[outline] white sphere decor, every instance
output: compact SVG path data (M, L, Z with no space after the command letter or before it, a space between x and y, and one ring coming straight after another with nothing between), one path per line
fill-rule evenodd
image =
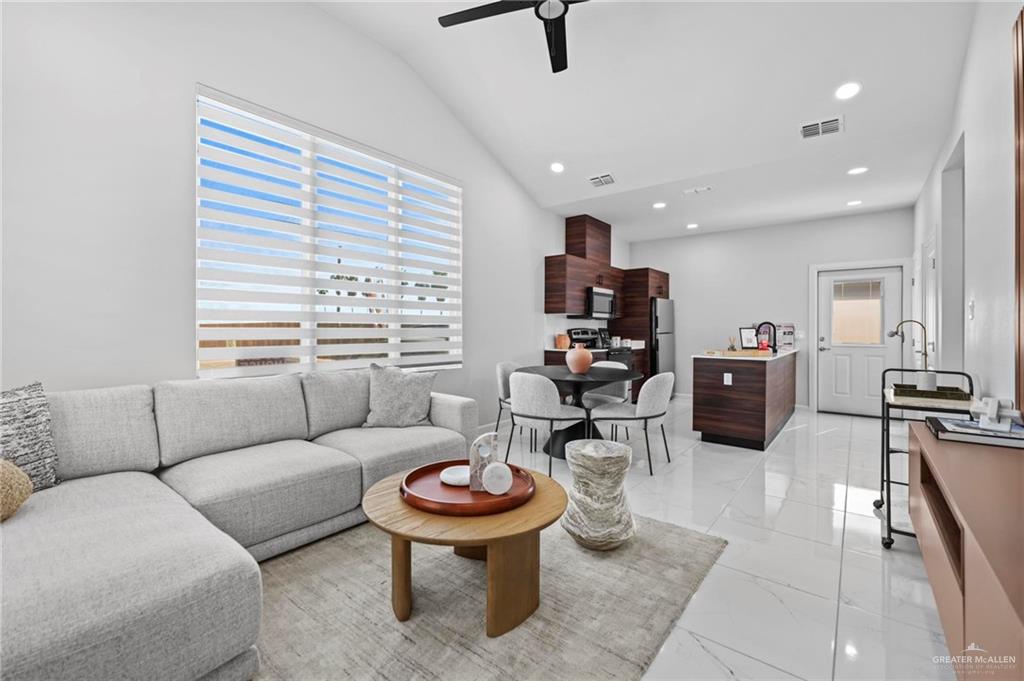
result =
M470 467L467 465L454 465L442 470L439 477L444 484L455 486L469 486L470 482Z
M493 495L502 495L506 493L511 489L513 482L513 476L510 467L502 462L492 462L484 470L482 477L484 489L489 493Z

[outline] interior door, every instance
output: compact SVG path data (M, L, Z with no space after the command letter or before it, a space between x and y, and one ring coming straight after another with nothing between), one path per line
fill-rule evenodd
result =
M886 335L901 320L902 302L902 267L820 272L818 280L818 410L823 411L880 417L881 374L884 369L901 366L901 338Z

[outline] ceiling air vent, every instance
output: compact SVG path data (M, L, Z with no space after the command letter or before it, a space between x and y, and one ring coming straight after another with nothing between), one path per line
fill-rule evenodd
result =
M599 187L614 184L615 180L611 174L603 174L595 176L589 178L589 182L595 187Z
M821 121L805 124L801 126L801 136L805 139L813 138L836 133L841 132L844 126L844 121L842 116L834 118L828 119Z

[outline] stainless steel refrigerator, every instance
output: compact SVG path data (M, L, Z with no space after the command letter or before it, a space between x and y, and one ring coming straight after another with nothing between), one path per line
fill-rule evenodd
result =
M667 299L651 298L651 332L650 365L651 375L664 372L675 372L675 337L674 302Z

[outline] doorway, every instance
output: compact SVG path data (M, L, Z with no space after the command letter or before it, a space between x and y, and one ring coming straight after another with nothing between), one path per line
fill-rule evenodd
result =
M817 411L872 416L880 416L882 370L901 366L902 349L900 337L890 338L888 334L902 318L903 300L903 266L877 268L819 271L817 285Z

